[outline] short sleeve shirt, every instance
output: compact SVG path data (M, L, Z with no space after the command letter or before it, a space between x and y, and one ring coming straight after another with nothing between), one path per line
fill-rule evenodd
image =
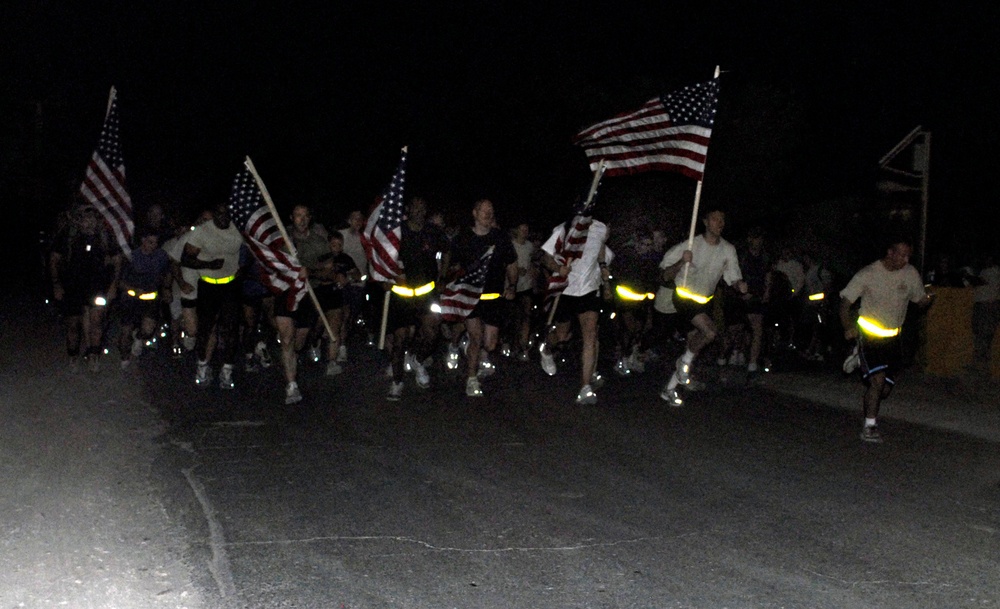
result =
M188 243L200 250L198 260L209 261L222 258L224 262L221 269L197 269L198 275L218 279L234 276L239 268L239 255L240 247L243 243L242 235L232 222L226 229L219 229L214 222L206 222L194 228L188 239Z
M875 321L885 328L900 328L905 320L908 302L919 302L926 297L926 292L919 273L913 265L907 265L900 270L891 271L879 260L861 269L849 282L839 295L851 304L861 298L860 315Z

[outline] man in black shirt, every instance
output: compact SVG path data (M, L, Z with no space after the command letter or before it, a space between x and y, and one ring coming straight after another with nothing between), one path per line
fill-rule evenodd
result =
M473 210L474 226L464 229L456 236L452 246L452 270L455 277L473 267L490 248L494 247L480 301L465 319L465 327L468 335L466 395L472 397L483 396L477 376L492 374L495 370L488 354L496 349L499 332L510 301L515 298L518 273L516 252L508 235L495 227L493 203L485 198L475 203Z

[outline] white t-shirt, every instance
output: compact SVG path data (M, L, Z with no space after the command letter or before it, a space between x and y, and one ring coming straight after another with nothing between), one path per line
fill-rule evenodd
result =
M743 279L735 248L732 244L720 237L719 242L714 245L709 244L701 234L694 238L692 246L692 261L688 268L686 284L684 282L684 270L682 266L675 279L676 285L684 285L690 291L708 297L714 294L720 279L731 285ZM676 313L672 302L673 290L662 286L658 290L653 308L662 313ZM689 249L685 241L676 245L666 252L658 267L665 269L675 264L682 259L684 251Z
M605 247L607 236L607 228L605 224L597 220L593 220L588 230L587 239L580 257L571 263L571 269L567 279L567 286L563 293L568 296L582 296L599 289L601 282L599 259L601 248L605 248L605 263L610 264L613 258L613 254L610 249ZM564 225L560 224L554 229L552 234L542 246L542 251L554 256L556 241L565 235Z
M788 279L791 288L794 293L799 294L804 286L806 278L803 265L799 261L792 259L787 260L780 260L775 263L775 270L782 272Z
M535 251L535 245L527 239L522 245L512 239L513 246L517 255L517 265L519 269L528 269L529 272L519 273L516 289L517 292L521 292L531 290L534 284L533 279L530 273L532 257Z
M926 292L919 273L911 264L895 271L889 271L880 259L861 269L850 281L840 294L843 299L851 303L861 298L860 315L875 321L884 328L901 328L905 319L908 301L916 303L926 298Z
M360 233L355 234L348 228L339 231L344 240L343 251L350 256L359 270L363 274L367 274L368 263Z
M241 233L231 221L227 229L219 229L214 222L209 221L197 226L189 234L187 243L199 249L198 260L209 261L221 258L224 262L221 269L193 269L201 276L220 279L235 275L239 268L239 254L243 239Z

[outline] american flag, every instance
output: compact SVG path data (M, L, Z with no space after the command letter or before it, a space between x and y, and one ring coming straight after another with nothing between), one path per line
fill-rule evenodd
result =
M116 90L112 87L107 111L98 144L87 167L84 179L80 187L80 194L99 211L116 236L116 240L126 255L130 257L134 228L132 217L132 203L125 184L125 168L119 134L119 120Z
M553 258L560 267L569 264L581 257L593 219L590 213L592 205L578 208L569 224L568 231L565 224L558 227L561 233L557 238L554 249ZM568 286L568 276L561 276L557 274L551 274L548 279L544 305L544 309L549 309L556 295L561 293Z
M235 177L229 203L232 219L243 235L249 249L265 271L261 277L262 282L276 293L288 291L287 309L295 311L307 289L305 281L300 276L301 265L288 247L278 226L249 167L246 167Z
M495 246L490 246L477 262L462 276L446 285L441 294L440 306L442 320L450 322L456 322L465 319L478 303L485 284Z
M366 227L361 236L362 243L371 267L371 276L376 281L393 282L402 271L399 261L399 253L401 229L404 213L404 189L407 152L404 147L399 165L388 187L381 197L381 201L369 217Z
M653 170L676 171L697 180L702 180L716 109L719 86L716 78L709 81L689 86L649 101L637 111L622 114L594 125L577 134L573 142L583 147L593 170L603 158L608 164L607 175L612 176L632 174Z

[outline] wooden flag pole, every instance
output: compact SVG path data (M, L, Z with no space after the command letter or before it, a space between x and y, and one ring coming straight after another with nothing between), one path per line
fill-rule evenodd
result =
M245 165L252 174L276 224L292 256L298 260L298 256L293 242L287 232L264 183L257 172L249 156L245 158ZM322 307L308 279L305 282L306 288L312 302L319 314L319 317L331 341L337 340L329 323L322 309Z
M605 160L601 159L595 172L583 209L587 209L592 202L598 188L601 179L606 169L607 165ZM561 292L555 295L546 323L547 327L552 325L561 294Z
M380 328L380 332L378 346L378 350L383 350L385 346L385 341L387 326L388 313L390 304L391 290L386 290L385 292L383 306L383 313Z
M687 249L691 250L696 229L703 183L702 180L698 180L695 193L693 211L692 215ZM687 287L688 272L690 267L690 262L684 264L684 271L681 283L681 287ZM714 78L718 78L720 73L720 66L717 65L714 74ZM707 160L707 149L706 151L706 162Z

